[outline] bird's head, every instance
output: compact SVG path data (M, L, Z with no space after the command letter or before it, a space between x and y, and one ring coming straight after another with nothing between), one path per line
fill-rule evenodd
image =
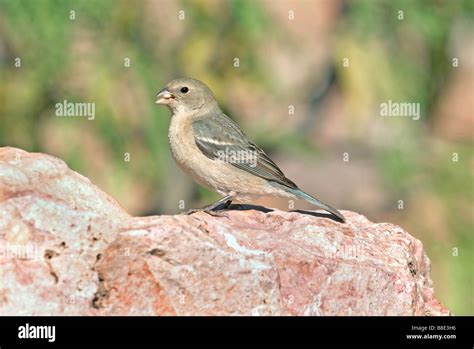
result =
M192 113L196 111L213 107L217 105L213 93L205 84L198 80L187 78L181 78L170 81L156 96L156 104L166 105L174 114L181 113Z

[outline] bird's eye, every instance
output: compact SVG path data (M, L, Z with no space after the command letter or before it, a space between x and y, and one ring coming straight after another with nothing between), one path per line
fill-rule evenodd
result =
M189 92L189 88L187 87L182 87L180 91L183 93L185 93Z

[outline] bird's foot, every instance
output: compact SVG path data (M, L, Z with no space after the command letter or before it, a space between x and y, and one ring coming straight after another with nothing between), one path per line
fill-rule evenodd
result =
M229 211L230 210L243 210L245 209L245 205L243 204L231 204L225 209Z
M217 217L226 217L227 219L227 215L224 211L231 205L233 196L236 194L232 193L231 193L226 196L222 198L218 201L212 204L203 207L198 209L191 209L184 213L182 214L190 215L197 212L204 212L212 216Z
M181 214L186 215L191 215L195 213L200 212L206 213L212 216L217 217L226 217L227 219L227 213L226 215L225 210L220 210L216 211L211 209L203 208L199 208L197 209L191 209L186 212L181 213Z

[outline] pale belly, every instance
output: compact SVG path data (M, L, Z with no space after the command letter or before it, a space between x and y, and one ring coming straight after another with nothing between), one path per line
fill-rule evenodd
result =
M179 167L195 181L201 185L224 196L230 193L236 193L236 200L246 201L259 196L272 195L292 197L292 195L275 188L267 183L267 181L237 168L228 163L213 160L208 158L200 151L195 142L190 122L181 120L176 115L172 119L169 131L169 142L172 155Z

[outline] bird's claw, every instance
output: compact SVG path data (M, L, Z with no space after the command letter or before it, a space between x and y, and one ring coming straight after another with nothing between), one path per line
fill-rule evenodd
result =
M191 215L195 213L200 212L206 213L212 216L217 217L227 217L227 215L225 212L221 211L215 211L203 208L199 209L191 209L186 212L181 213L181 214L186 215Z

